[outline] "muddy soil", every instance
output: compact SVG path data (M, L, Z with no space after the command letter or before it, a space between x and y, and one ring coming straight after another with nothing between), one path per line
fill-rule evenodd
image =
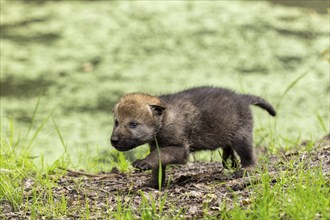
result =
M132 210L135 217L140 218L143 208L152 210L150 200L156 203L155 209L158 210L164 196L166 196L166 202L162 208L162 216L170 217L179 216L186 219L202 217L205 213L205 206L209 215L218 215L221 204L226 204L226 209L231 209L238 200L241 207L251 204L250 198L254 191L248 186L260 184L261 172L239 177L236 172L225 170L220 162L209 163L193 162L185 165L173 166L167 171L168 175L167 187L161 191L143 186L150 174L144 172L120 173L116 169L108 173L91 174L81 171L67 170L67 175L54 179L58 186L51 188L55 203L59 203L64 195L67 201L67 212L62 219L80 219L88 210L90 219L103 219L113 213L121 214L119 203L123 213L128 209ZM292 160L298 163L304 161L309 168L322 165L322 172L328 181L330 177L330 134L315 144L312 150L308 152L304 150L307 143L302 143L298 151L260 157L259 164L268 163L268 171L271 177L270 184L276 183L279 172L287 168L283 162ZM2 204L3 212L2 217L6 219L28 219L32 216L28 206L33 202L32 197L33 179L27 179L24 184L24 203L17 212L13 212L10 207L6 208L6 204ZM52 219L49 213L44 216L41 212L37 215L39 219ZM39 192L45 194L45 199L49 199L45 190ZM287 172L295 172L288 169Z

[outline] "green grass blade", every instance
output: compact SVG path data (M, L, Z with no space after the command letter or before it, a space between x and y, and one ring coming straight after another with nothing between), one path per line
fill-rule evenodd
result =
M162 183L162 164L161 159L160 150L157 139L155 136L155 142L157 147L158 153L159 163L158 178L158 185L159 191L161 191Z
M63 147L64 147L65 153L67 153L67 146L64 141L64 139L55 121L53 117L52 120L52 121L56 131L59 137Z
M326 126L324 122L324 121L319 113L317 113L317 118L320 125L324 132L327 133L329 132L329 130Z
M32 145L34 141L38 135L39 133L47 122L53 113L52 111L42 122L37 129L29 142L29 144L27 146L26 151L30 150L30 148Z
M309 69L304 72L288 85L280 97L280 99L276 106L277 112L280 107L281 103L283 99L292 88L301 80L309 73Z
M28 137L30 133L35 120L36 115L39 108L39 105L41 101L41 95L40 95L37 102L33 112L32 118L30 123L29 126L28 130L26 134L26 138Z

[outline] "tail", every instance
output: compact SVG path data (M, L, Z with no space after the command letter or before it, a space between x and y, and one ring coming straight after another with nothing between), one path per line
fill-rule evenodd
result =
M271 116L276 116L276 111L274 109L267 101L260 97L252 95L243 95L246 101L247 100L249 104L255 105L262 108L268 112Z

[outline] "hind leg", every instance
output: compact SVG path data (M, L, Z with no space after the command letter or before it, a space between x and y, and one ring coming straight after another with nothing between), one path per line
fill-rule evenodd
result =
M233 161L232 162L231 167L236 168L237 168L238 164L237 165L237 160L233 150L231 147L227 147L223 149L222 162L224 168L229 169L229 160Z
M253 144L252 131L249 130L251 129L247 129L237 133L233 141L232 142L232 146L233 148L239 156L241 160L242 167L244 168L249 167L253 167L255 164L255 160L253 150Z

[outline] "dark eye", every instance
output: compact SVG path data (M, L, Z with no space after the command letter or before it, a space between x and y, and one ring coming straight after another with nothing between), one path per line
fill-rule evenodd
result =
M115 118L115 127L118 127L119 124L117 120Z
M137 127L138 127L139 124L135 122L130 122L129 127L133 129Z

